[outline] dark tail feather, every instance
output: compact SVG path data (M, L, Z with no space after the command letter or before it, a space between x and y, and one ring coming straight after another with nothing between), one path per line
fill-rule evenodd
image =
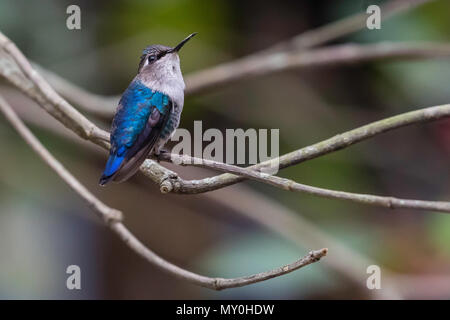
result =
M100 179L99 180L99 184L100 186L104 186L113 179L114 176L108 176L102 175Z
M149 144L147 147L141 150L135 154L132 158L128 159L124 159L124 157L118 157L114 155L110 155L105 169L98 183L102 186L106 185L109 181L122 182L128 179L132 176L138 171L140 166L145 160L153 147Z
M141 165L146 159L152 148L152 145L148 145L148 146L138 152L131 158L127 161L123 165L117 172L114 177L114 181L119 182L123 182L125 181L135 174L139 169Z
M103 186L113 179L114 177L118 172L123 164L124 160L124 156L119 156L112 154L110 154L104 171L99 181L99 184Z

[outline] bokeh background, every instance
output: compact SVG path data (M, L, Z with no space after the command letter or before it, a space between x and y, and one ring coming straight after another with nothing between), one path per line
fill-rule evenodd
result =
M249 298L280 299L337 298L370 299L375 296L365 287L366 267L351 260L358 257L379 265L382 271L382 290L393 285L406 298L450 298L450 216L439 213L384 209L288 192L250 182L202 195L162 195L157 186L139 174L127 183L100 188L97 182L106 159L106 152L83 142L67 131L73 139L60 137L32 123L31 128L54 155L103 201L125 212L127 225L148 246L169 261L201 274L224 277L234 277L267 270L293 261L310 250L329 246L329 256L320 262L282 277L247 287L215 292L175 279L150 265L131 251L103 225L89 209L36 155L1 116L0 130L0 298L63 299L186 299ZM187 74L261 50L306 31L364 10L370 4L380 4L385 1L302 1L278 2L224 0L220 1L180 0L134 1L52 1L0 0L0 29L33 61L89 91L103 95L120 95L134 76L142 48L153 43L173 45L193 31L200 33L181 51L182 71ZM418 61L380 61L360 64L293 70L235 83L227 87L187 98L180 127L192 129L194 120L203 120L203 128L280 128L280 154L294 150L370 122L403 112L450 102L450 64L448 60L422 60ZM280 175L307 184L341 190L418 199L449 200L450 122L446 120L405 128L390 132L338 152L283 170ZM334 43L393 41L450 41L450 1L437 0L383 22L381 30L363 30ZM40 108L2 81L0 91L26 120L42 118L54 122ZM82 290L66 290L66 267L72 264L80 265L82 272ZM66 9L71 3L81 6L81 30L71 31L66 28ZM212 177L214 171L170 166L185 178ZM324 260L333 259L362 282L353 281ZM109 128L110 119L102 119L86 114L103 128ZM334 246L345 249L351 256L342 255ZM263 225L254 219L259 214L265 219ZM287 215L294 223L284 223Z

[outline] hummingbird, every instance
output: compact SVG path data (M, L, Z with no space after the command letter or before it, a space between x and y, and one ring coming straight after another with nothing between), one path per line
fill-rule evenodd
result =
M172 136L179 124L184 102L184 93L185 85L180 67L179 50L197 33L193 33L174 47L169 47L161 45L151 45L144 49L140 60L137 74L121 97L111 125L110 142L111 146L108 161L98 183L103 186L111 181L122 182L128 179L136 173L141 165L150 154L159 155L163 147Z

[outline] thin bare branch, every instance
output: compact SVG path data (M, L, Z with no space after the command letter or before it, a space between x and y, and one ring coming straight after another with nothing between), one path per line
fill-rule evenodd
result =
M154 264L164 271L168 272L175 276L200 286L216 290L220 290L225 289L244 286L263 281L289 273L310 264L318 261L327 254L328 250L326 248L310 252L304 257L290 264L269 271L256 274L249 276L228 279L224 278L212 278L199 275L183 269L164 260L158 256L141 243L122 223L114 223L111 227L128 246L151 263Z
M289 273L310 264L318 261L328 253L326 248L309 252L306 256L290 264L265 272L243 277L235 278L212 278L196 274L181 268L163 259L149 249L136 238L121 222L122 216L121 212L106 205L98 199L86 188L50 153L24 124L5 100L0 95L0 109L7 119L20 135L35 152L40 156L42 160L54 170L73 190L85 200L88 204L102 219L130 248L149 262L157 266L162 270L175 276L200 286L216 290L244 286L263 281Z
M100 129L88 120L59 95L53 89L31 66L27 59L10 39L9 39L0 32L0 47L14 62L10 64L6 60L2 62L0 72L5 78L38 103L50 114L68 128L75 132L84 139L89 140L104 147L109 145L104 141L108 141L109 136L106 132ZM14 70L18 66L24 76L14 77ZM24 78L30 81L25 83Z
M207 159L201 159L184 155L164 153L157 158L164 161L171 162L181 165L188 165L214 169L220 171L230 173L277 187L287 191L291 191L315 195L321 197L335 199L345 200L369 205L385 207L392 209L396 209L400 208L422 210L431 210L439 212L445 212L450 213L450 202L434 201L427 201L380 196L339 191L316 187L298 183L292 180L249 169Z
M286 41L281 42L269 48L258 53L259 54L264 54L271 53L275 51L298 50L303 50L319 46L346 36L366 28L366 23L368 16L366 12L361 12L350 16L315 29L307 31ZM388 2L381 7L381 19L386 20L394 16L405 12L415 8L416 7L435 0L393 0Z
M409 125L446 118L450 117L450 105L444 105L440 106L430 107L405 113L368 124L364 126L337 135L328 139L300 149L271 160L248 167L253 170L267 167L274 167L274 163L277 163L281 169L307 161L342 149L385 132ZM171 192L187 194L194 194L212 191L243 181L244 177L228 173L221 174L216 176L198 180L183 180L175 173L167 169L161 170L153 160L146 160L141 168L143 173L160 185L162 192Z
M197 94L209 90L218 88L235 82L286 70L307 68L332 65L358 63L386 59L416 59L450 57L450 45L446 44L430 43L402 43L383 42L369 45L350 44L338 45L305 51L300 50L277 52L265 55L257 55L253 57L235 60L229 63L226 63L186 76L186 83L187 87L186 94Z
M321 266L329 267L332 274L337 275L339 280L344 280L352 285L355 289L359 288L361 295L377 299L403 299L393 280L396 274L391 271L388 266L383 266L383 290L367 290L366 282L367 278L367 266L380 263L367 256L367 252L361 252L353 244L341 242L342 240L327 232L305 217L306 208L294 211L284 204L274 200L244 184L240 184L234 188L230 188L204 194L205 199L210 199L220 205L244 216L287 239L301 248L328 246L330 254L321 262Z
M64 78L34 63L33 66L37 71L41 73L48 82L57 92L71 103L83 110L103 118L111 118L113 115L120 99L120 96L105 96L92 93L76 85Z
M412 43L383 42L369 45L352 44L338 45L307 51L278 52L267 55L256 55L251 58L239 59L187 75L186 80L187 87L186 95L196 94L209 90L218 88L241 80L253 78L277 72L289 70L343 64L349 64L386 59L429 59L450 57L450 44L434 43ZM78 106L83 110L102 117L112 117L120 96L103 96L91 93L73 84L67 80L39 66L35 66L55 89L58 92L72 103Z
M114 221L120 221L122 218L122 213L118 210L109 207L98 199L85 187L56 159L50 153L40 142L25 125L2 96L0 96L0 109L7 119L20 135L35 152L70 186L73 191L74 191L85 200L90 208L91 208L108 224Z

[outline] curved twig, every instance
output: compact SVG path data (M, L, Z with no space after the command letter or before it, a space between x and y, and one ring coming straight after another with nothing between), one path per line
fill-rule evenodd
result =
M249 169L207 159L201 159L185 155L164 153L159 155L158 159L163 161L172 162L181 165L195 166L214 169L220 171L230 173L277 187L288 191L292 191L315 195L320 197L344 200L370 205L385 207L392 209L404 208L408 209L425 210L431 210L439 212L445 212L450 213L450 202L436 201L428 201L408 199L401 199L393 197L389 197L355 193L339 191L316 187L298 183L292 180Z
M307 68L340 64L345 64L358 63L383 59L409 59L432 58L446 57L450 56L450 45L446 44L430 43L406 43L383 42L379 43L366 45L354 44L350 44L338 45L305 51L299 50L278 52L235 60L229 63L224 63L208 69L186 76L186 94L197 94L205 91L222 87L231 83L287 70Z
M341 38L365 28L367 26L366 22L368 16L366 12L360 12L337 21L330 23L312 30L309 30L294 37L286 41L283 41L269 48L258 53L259 54L265 54L278 51L295 50L302 50L316 47L337 39ZM381 19L385 20L421 5L427 3L434 1L435 0L392 0L381 6Z

